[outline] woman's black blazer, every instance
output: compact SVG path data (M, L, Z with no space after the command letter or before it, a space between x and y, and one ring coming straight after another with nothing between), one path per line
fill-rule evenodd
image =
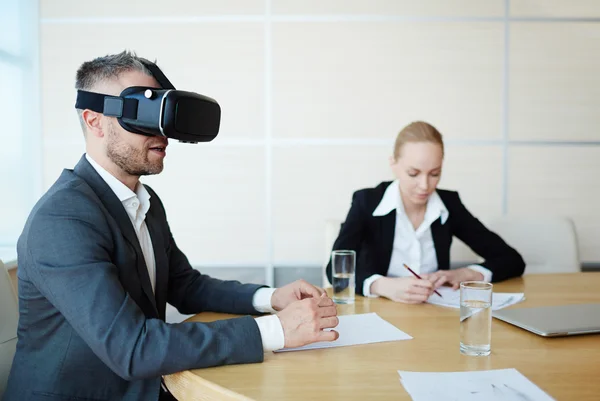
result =
M380 202L387 188L392 182L381 182L377 187L359 190L354 193L351 208L345 221L341 226L340 233L334 244L333 249L355 250L357 254L356 267L356 293L362 294L364 280L375 274L387 275L393 248L396 218L395 210L384 216L372 216L373 212ZM480 265L493 272L492 281L496 282L523 275L525 263L521 255L496 234L488 229L465 208L457 192L438 189L437 192L449 212L449 217L443 225L439 218L431 224L431 228L439 270L446 270L450 268L450 248L454 235L485 260ZM331 281L331 259L327 267L327 275Z

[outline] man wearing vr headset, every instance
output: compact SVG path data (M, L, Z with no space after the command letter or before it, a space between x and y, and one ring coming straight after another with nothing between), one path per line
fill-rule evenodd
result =
M162 203L154 191L139 182L139 176L162 172L169 137L189 142L205 142L215 137L219 128L220 108L214 100L191 92L177 91L155 64L126 52L85 62L77 72L77 106L86 141L86 153L73 170L66 170L34 207L18 242L20 315L17 348L4 401L46 400L174 400L161 381L161 376L183 370L228 364L261 362L265 351L337 339L336 331L323 331L337 326L336 307L323 290L301 280L276 290L210 278L193 269L173 239ZM256 318L248 316L209 323L166 324L164 320L167 301L184 314L212 311L239 314L277 313Z

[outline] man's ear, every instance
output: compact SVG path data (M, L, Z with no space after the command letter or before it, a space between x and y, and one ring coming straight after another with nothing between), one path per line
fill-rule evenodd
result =
M82 118L85 125L87 129L87 132L96 137L103 137L104 133L101 124L101 120L102 114L93 111L86 108L82 113Z
M396 160L394 156L393 155L389 157L389 161L391 167L392 166L396 163Z

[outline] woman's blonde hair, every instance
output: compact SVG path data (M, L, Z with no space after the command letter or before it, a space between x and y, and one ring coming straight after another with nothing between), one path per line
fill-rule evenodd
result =
M415 121L403 128L399 133L395 141L394 150L394 159L398 160L402 148L404 144L413 142L432 142L440 145L442 149L442 155L444 152L444 146L442 136L436 128L430 124L422 121Z

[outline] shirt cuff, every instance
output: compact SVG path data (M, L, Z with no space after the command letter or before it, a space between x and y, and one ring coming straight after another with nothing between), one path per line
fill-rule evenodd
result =
M272 308L271 301L272 296L276 289L272 288L259 288L255 293L252 300L252 305L258 312L263 313L275 313L276 311Z
M378 279L383 277L384 276L378 274L374 274L365 280L363 284L363 295L366 297L378 297L378 295L374 294L371 293L371 285Z
M482 266L478 265L470 265L466 267L482 274L484 278L483 277L483 281L487 282L491 282L493 273L488 269Z
M254 318L258 326L261 337L264 352L275 351L284 348L285 344L285 340L283 328L277 315L271 315Z

